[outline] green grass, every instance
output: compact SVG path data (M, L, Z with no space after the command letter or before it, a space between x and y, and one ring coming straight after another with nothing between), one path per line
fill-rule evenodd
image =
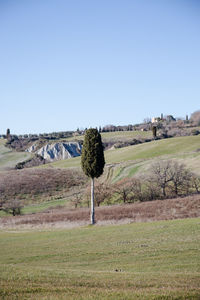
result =
M138 131L125 131L107 132L102 132L101 134L103 143L104 142L108 142L108 141L112 142L123 141L121 142L129 141L136 138L151 138L152 136L152 131L142 131L136 130ZM84 138L83 134L79 136L72 137L65 139L66 141L83 140Z
M200 219L186 219L184 220L167 221L148 223L138 223L127 225L96 227L85 227L71 230L33 231L0 231L0 299L114 299L199 299L200 295L199 283L200 275L200 259L199 255L200 241Z
M42 212L50 208L55 208L57 206L67 206L65 205L69 204L69 199L56 199L58 200L53 200L45 202L39 203L33 205L29 205L25 206L22 210L22 214L28 214L33 213Z
M193 152L200 148L200 136L191 136L187 137L182 137L166 139L154 141L137 145L122 148L118 149L110 150L105 151L106 163L118 163L127 161L131 160L144 159L149 159L166 155L172 155L176 154L176 155ZM80 157L75 158L63 161L58 161L51 164L52 166L67 167L77 167L80 163ZM196 155L200 155L198 152Z
M200 146L200 136L191 136L187 137L182 137L166 139L155 141L134 146L125 147L121 149L112 150L106 152L106 158L109 163L113 163L131 160L142 159L148 159L158 157L165 155L170 155L186 153L196 151Z
M0 140L0 172L9 168L13 168L17 165L16 164L27 159L31 158L32 155L30 153L26 152L16 152L4 146L6 141L7 140Z
M150 164L157 158L162 159L169 159L173 158L177 159L186 164L186 166L198 174L200 174L200 166L199 162L200 158L200 151L196 151L200 148L200 136L185 136L187 137L182 137L159 140L141 144L133 146L126 147L118 149L110 150L105 151L105 159L107 164L111 165L115 169L112 180L116 180L115 176L119 176L119 172L124 176L129 176L138 172L142 172L147 169ZM65 168L80 167L80 157L75 158L56 162L46 165L54 167ZM130 169L131 166L132 172ZM42 167L46 167L45 165Z
M46 202L43 202L34 204L26 205L21 209L21 214L30 214L34 213L43 212L49 209L59 207L67 207L65 206L71 207L70 204L70 197L67 198L57 199L48 201L42 200ZM9 214L3 211L0 211L0 217L6 216L10 215Z

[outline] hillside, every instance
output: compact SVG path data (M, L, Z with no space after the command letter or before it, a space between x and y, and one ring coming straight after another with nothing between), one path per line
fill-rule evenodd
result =
M50 207L52 201L60 199L55 205L59 205L59 201L66 204L72 204L75 200L72 194L76 194L75 187L80 195L81 200L86 197L85 190L87 179L83 175L80 165L80 157L56 161L52 163L44 164L40 167L30 168L18 171L13 170L5 171L9 164L13 167L17 161L26 158L31 154L24 152L15 152L8 149L3 145L3 141L1 141L1 151L2 159L0 164L2 173L0 182L1 198L4 201L16 198L22 200L24 204L47 202L44 209ZM158 160L165 160L172 159L185 164L188 169L198 175L200 175L200 166L199 162L200 158L200 136L187 136L185 137L171 138L159 140L132 146L115 149L106 150L105 153L106 166L104 172L99 181L109 184L114 184L124 178L130 178L146 174L151 170L152 163ZM119 137L124 135L124 140L128 137L130 133L121 132L114 135ZM109 139L112 133L104 133L103 137ZM9 159L13 156L13 160ZM73 184L69 183L73 180ZM69 182L68 178L71 178Z
M77 203L77 205L86 206L87 202L86 186L88 181L81 170L80 163L80 157L61 160L52 163L44 164L39 167L30 168L18 171L16 170L7 170L9 164L13 169L16 162L25 158L31 154L24 152L16 152L6 148L1 140L1 151L2 159L0 164L2 173L0 183L1 199L6 204L8 200L17 199L23 202L24 205L36 204L39 206L31 210L25 208L24 212L42 211L52 206L58 205L72 207ZM111 189L115 188L114 184L120 182L120 179L136 177L148 173L151 168L152 163L158 160L166 160L171 159L185 164L188 169L198 175L200 175L200 135L196 136L190 136L164 139L116 149L105 150L105 154L106 164L104 172L100 179L100 181L110 185ZM124 136L124 140L127 140L132 132L121 132L114 135L118 140ZM110 200L110 204L122 203L116 197ZM104 139L112 137L111 133L103 133ZM0 216L6 213L0 212ZM13 160L9 159L13 156Z
M0 171L11 169L13 169L16 165L18 163L26 160L31 158L32 156L32 154L25 152L17 152L5 147L5 140L1 139L0 142Z
M159 159L176 159L185 164L186 166L200 176L200 136L187 136L185 137L181 137L159 140L154 141L137 145L127 147L105 151L106 168L104 176L108 179L112 181L124 177L131 176L135 174L144 172L151 165L154 160ZM78 157L70 160L58 161L50 164L52 167L59 168L63 168L80 167L80 157ZM104 138L109 136L110 134L104 133Z
M98 207L96 209L96 224L99 225L128 223L143 222L149 222L156 221L200 217L200 212L199 208L200 200L200 195L195 195L182 198L160 200L129 204L130 205L114 205ZM88 224L90 212L89 208L85 208L73 209L66 205L68 201L58 200L49 203L50 206L44 203L36 206L30 205L25 207L23 210L24 215L15 217L14 220L11 216L0 218L0 229L41 228L66 228L77 227Z

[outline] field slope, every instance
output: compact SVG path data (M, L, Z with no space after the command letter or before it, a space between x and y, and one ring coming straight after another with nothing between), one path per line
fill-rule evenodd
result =
M109 179L113 181L122 177L133 176L134 174L146 171L152 163L157 159L176 159L181 162L182 162L192 171L199 175L200 175L200 136L188 136L182 137L172 138L154 141L137 145L122 148L118 149L109 150L105 151L105 156L107 167L105 170L106 179ZM61 161L54 162L48 165L49 166L63 168L80 167L80 157L75 158Z
M30 153L26 152L19 152L13 151L10 149L4 146L5 144L5 140L0 140L0 171L3 171L15 167L17 163L24 161L32 156Z
M122 299L199 299L200 295L199 283L200 275L200 261L199 257L200 239L200 219L191 219L145 223L137 223L128 225L95 227L85 227L69 230L42 231L38 232L34 231L21 232L17 231L0 231L0 299L107 299L111 300Z

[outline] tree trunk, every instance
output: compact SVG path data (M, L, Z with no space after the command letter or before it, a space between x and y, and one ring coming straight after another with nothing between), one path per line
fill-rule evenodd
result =
M94 202L94 178L91 178L91 213L90 217L91 221L91 225L94 225L95 223L95 217Z
M164 186L166 185L162 186L163 197L165 198L166 197L166 193L165 189L166 187Z

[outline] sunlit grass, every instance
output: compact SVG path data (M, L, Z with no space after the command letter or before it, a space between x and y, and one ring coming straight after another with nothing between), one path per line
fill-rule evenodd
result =
M200 136L188 136L184 137L172 138L154 141L133 146L126 147L118 149L110 150L105 151L105 159L107 164L121 164L126 163L130 164L143 164L147 165L152 163L152 160L159 158L160 159L167 159L174 158L182 160L183 159L185 163L195 171L200 174L200 164L197 163L200 157L200 151L197 150L200 148ZM80 168L81 162L81 157L77 157L71 159L59 161L47 165L49 166L63 168L68 168L75 167ZM134 165L132 171L128 170L134 174L140 169ZM120 166L120 168L124 168L124 166ZM127 164L125 166L126 169Z
M16 152L4 146L6 141L7 140L0 139L0 171L2 171L8 168L14 168L16 165L18 163L25 160L30 158L32 155L31 153L25 152Z
M200 219L184 219L186 220L167 221L148 223L137 223L123 226L85 227L71 230L33 231L19 231L0 231L0 298L5 299L199 299L200 295L199 287L200 265L199 253L200 243Z

